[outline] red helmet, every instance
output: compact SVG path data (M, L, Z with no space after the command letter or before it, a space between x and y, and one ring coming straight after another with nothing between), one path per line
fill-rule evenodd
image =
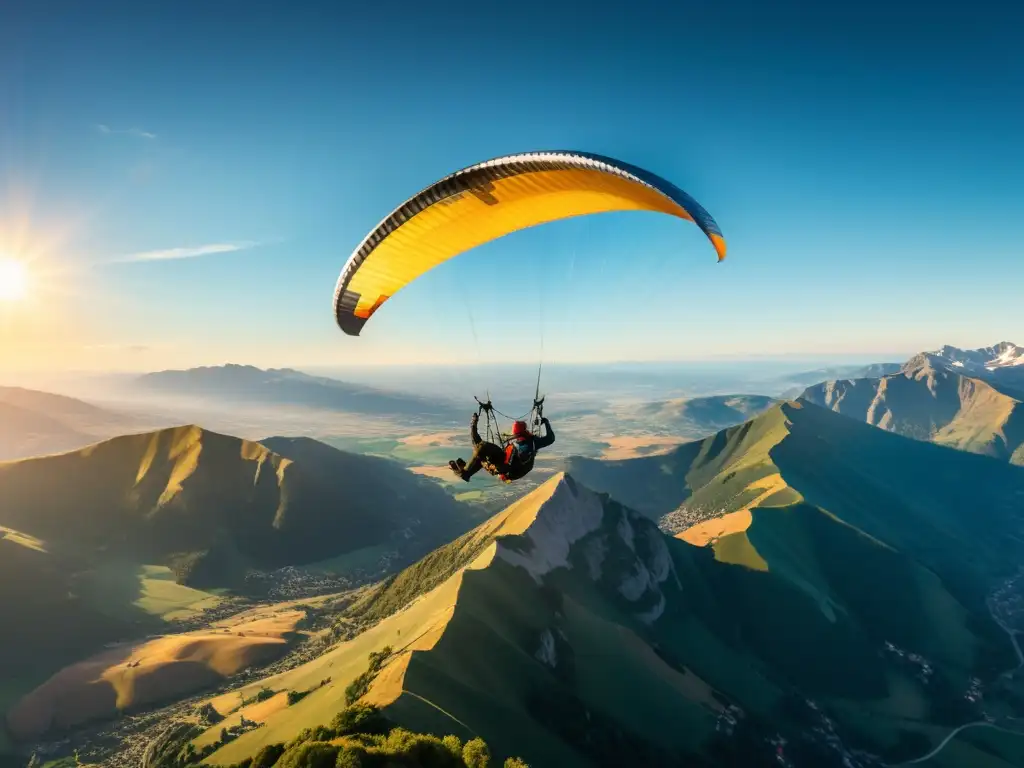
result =
M526 422L517 420L513 423L512 430L512 436L517 437L523 436L529 434L528 429Z

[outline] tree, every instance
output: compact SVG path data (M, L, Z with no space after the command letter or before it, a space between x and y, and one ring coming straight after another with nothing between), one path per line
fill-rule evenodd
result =
M481 738L477 737L467 742L464 747L463 752L463 759L466 764L467 768L488 768L490 763L490 753L486 744Z
M286 751L277 764L278 768L334 768L340 747L322 742L307 742Z
M347 707L335 716L331 725L337 736L341 736L360 733L365 734L385 734L390 730L391 724L376 705L357 703Z
M529 765L520 758L516 757L511 757L506 759L504 764L504 768L530 768Z
M285 746L281 743L264 746L256 755L252 764L252 768L273 768L285 751Z
M447 735L442 740L443 745L456 757L461 759L463 751L463 744L460 738L455 735Z
M363 768L366 764L364 758L367 754L365 750L359 747L343 747L338 753L335 765L335 768Z

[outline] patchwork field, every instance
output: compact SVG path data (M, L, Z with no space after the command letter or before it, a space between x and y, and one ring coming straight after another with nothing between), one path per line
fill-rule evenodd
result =
M8 712L7 725L11 733L20 740L39 738L52 726L63 728L114 715L116 711L122 711L179 697L200 689L250 666L264 664L283 654L305 611L291 610L261 615L243 614L200 631L152 638L143 642L115 647L63 669L22 699Z
M84 596L103 613L132 614L136 609L167 622L191 618L220 604L221 598L215 594L191 588L177 583L170 568L156 565L137 565L132 563L111 561L82 576L78 580Z
M620 436L609 436L601 438L607 446L601 453L600 458L613 460L655 455L666 452L685 441L680 438L650 435L624 435Z

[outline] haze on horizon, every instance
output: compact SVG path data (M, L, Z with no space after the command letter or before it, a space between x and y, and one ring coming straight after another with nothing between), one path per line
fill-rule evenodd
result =
M0 15L0 263L24 265L25 276L0 267L0 372L140 371L238 362L267 367L339 369L359 365L515 363L556 362L771 359L896 360L946 343L968 348L1024 339L1024 314L1010 310L1020 302L1024 107L1017 95L1024 69L1013 23L991 24L985 8L868 2L849 7L665 4L591 4L583 14L528 2L511 14L476 4L312 10L287 5L154 8L121 1L86 7L65 2L6 4ZM728 259L717 265L700 231L688 223L644 213L592 215L519 232L451 260L397 294L358 338L345 337L334 324L329 302L339 270L360 239L399 203L450 171L498 155L547 147L596 151L651 169L687 190L718 220L729 246Z

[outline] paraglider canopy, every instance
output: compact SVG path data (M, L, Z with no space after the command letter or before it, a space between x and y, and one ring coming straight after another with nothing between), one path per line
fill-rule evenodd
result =
M670 182L636 166L596 154L570 151L542 151L505 156L470 166L441 179L402 204L369 233L345 264L335 288L334 309L338 326L349 335L358 336L366 321L397 291L437 265L465 251L518 230L561 219L610 211L643 210L663 213L694 222L708 236L721 262L726 256L726 243L713 217L690 196Z

